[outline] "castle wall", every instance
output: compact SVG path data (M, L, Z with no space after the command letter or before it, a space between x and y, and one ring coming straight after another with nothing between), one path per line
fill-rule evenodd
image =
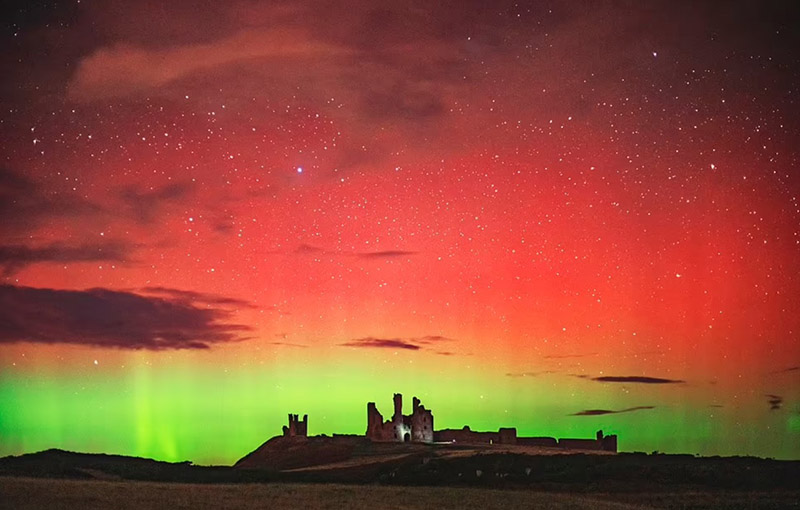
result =
M307 437L307 432L308 414L304 415L303 419L299 420L297 414L288 414L288 426L282 426L283 436L288 437Z
M558 446L558 440L552 437L517 437L517 444L525 446L550 447L554 448Z
M601 443L594 439L576 439L562 438L558 440L558 446L562 448L570 449L591 450L601 450Z
M613 452L617 451L617 435L604 436L602 429L596 433L596 439L559 439L558 444L559 447L570 449L597 450Z
M605 451L613 452L617 452L618 445L617 444L617 435L609 435L611 436L606 436L599 439L601 443L601 449Z
M489 444L499 439L498 434L493 432L474 432L465 427L465 429L444 429L435 431L434 438L436 442L446 442L466 444Z
M409 415L402 415L402 394L394 394L393 398L394 408L394 413L391 420L384 421L374 402L367 403L367 426L366 437L373 441L383 441L402 442L406 441L421 442L433 442L433 416L431 411L424 408L416 397L413 398L413 412Z
M367 403L367 424L366 437L373 441L394 442L450 442L465 444L492 444L515 445L584 450L599 450L613 452L617 452L617 435L604 436L602 431L598 431L595 439L575 439L571 438L557 439L550 437L517 437L516 428L501 428L497 431L487 432L473 431L467 426L461 429L450 429L434 430L433 413L421 405L419 399L414 397L412 403L412 414L402 415L402 394L393 394L394 413L391 420L384 421L374 402ZM290 434L293 421L290 414Z
M444 429L435 431L433 436L435 441L440 442L452 442L466 444L517 444L516 428L502 428L495 432L473 431L467 426L461 429Z
M415 405L411 418L410 426L412 433L412 441L419 442L433 442L434 431L433 418L432 412L423 406ZM415 404L420 402L415 398Z
M500 444L517 444L517 433L516 428L500 428L498 431L498 438Z
M374 441L394 441L396 434L395 427L391 421L384 422L383 417L376 407L374 403L370 402L367 407L368 423L366 434L366 437Z

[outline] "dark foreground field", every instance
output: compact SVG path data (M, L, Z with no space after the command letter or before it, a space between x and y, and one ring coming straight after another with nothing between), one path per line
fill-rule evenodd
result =
M800 509L800 462L741 457L703 458L686 455L640 454L597 455L585 454L537 454L525 450L427 445L380 445L348 438L301 441L269 441L245 459L256 460L251 467L196 466L188 462L173 463L117 455L89 454L52 450L0 459L0 509L53 508L83 509L104 508L182 508L194 510L206 508L335 509L495 509L537 508L546 509L716 509Z
M525 490L502 490L481 488L411 487L360 485L268 483L264 484L196 484L119 481L44 479L0 477L0 507L19 509L138 509L147 508L196 509L215 508L245 509L256 508L284 509L350 509L359 510L402 509L406 510L427 509L555 509L704 509L708 508L739 509L775 509L800 508L800 491L760 492L723 491L636 493L619 494L583 493L579 495Z

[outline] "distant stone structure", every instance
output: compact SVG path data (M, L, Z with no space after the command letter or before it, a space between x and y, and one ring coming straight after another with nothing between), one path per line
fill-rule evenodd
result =
M461 429L443 429L434 432L434 440L437 442L443 442L473 444L517 444L516 428L501 428L496 432L484 432L472 431L469 426L465 426Z
M421 405L419 399L413 396L412 405L412 413L408 415L402 415L402 395L398 393L393 395L394 405L394 413L391 420L385 421L373 401L367 404L367 424L366 437L373 441L388 442L415 442L430 443L434 442L433 419L432 412Z
M558 439L551 437L518 437L516 428L501 428L496 432L482 432L472 431L468 425L460 429L446 429L434 431L434 442L443 442L467 444L492 444L530 446L571 449L617 452L617 435L604 436L602 430L598 431L595 439Z
M617 436L615 435L604 436L603 431L599 430L596 434L596 439L558 439L558 446L560 447L570 449L593 450L598 450L616 452L617 450Z
M604 436L602 430L597 431L595 439L586 439L542 437L518 437L516 427L500 428L496 431L472 431L468 425L460 429L445 429L433 431L433 413L424 407L415 396L412 401L412 414L402 415L402 394L393 394L394 412L390 420L385 421L374 402L367 403L367 422L366 439L377 442L452 443L470 445L511 445L579 450L617 452L617 435ZM308 437L307 421L309 415L304 415L301 421L296 414L289 414L288 426L283 426L283 437Z
M302 420L298 420L298 415L289 413L288 416L288 426L283 426L282 428L284 437L294 437L298 436L303 437L307 437L308 433L307 431L308 415L304 415Z

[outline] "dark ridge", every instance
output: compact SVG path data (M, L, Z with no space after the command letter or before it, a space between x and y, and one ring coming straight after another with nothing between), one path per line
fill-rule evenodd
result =
M0 458L0 476L20 476L44 478L126 480L196 483L223 483L268 481L271 475L264 470L252 471L238 471L226 466L197 466L188 461L173 463L138 457L119 455L80 453L54 449L36 453Z
M690 455L623 453L615 455L540 455L494 452L489 448L478 451L464 446L464 456L441 456L442 448L453 449L459 447L416 444L389 444L371 443L360 436L317 436L306 440L280 438L270 440L259 448L264 456L281 450L299 457L280 469L246 469L223 466L196 466L188 462L173 463L118 455L88 454L54 450L0 459L0 476L203 483L297 482L431 486L462 486L529 489L549 491L626 493L692 491L699 489L751 491L794 491L800 476L800 461L780 461L750 457L697 457ZM286 471L293 462L306 463L315 461L324 463L297 471ZM327 464L345 458L358 460L375 456L378 462ZM314 459L305 456L307 446L324 454ZM279 464L279 457L269 456Z

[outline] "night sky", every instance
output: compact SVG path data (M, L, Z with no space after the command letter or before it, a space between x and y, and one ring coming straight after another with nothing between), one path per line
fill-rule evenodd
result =
M619 434L620 450L800 458L800 53L800 6L795 2L662 2L350 1L170 1L76 0L69 2L15 1L3 7L0 98L0 456L56 448L230 464L281 430L288 412L308 414L310 434L364 433L368 400L390 415L392 392L416 395L434 414L436 428L516 426L519 434L593 438L596 430Z

